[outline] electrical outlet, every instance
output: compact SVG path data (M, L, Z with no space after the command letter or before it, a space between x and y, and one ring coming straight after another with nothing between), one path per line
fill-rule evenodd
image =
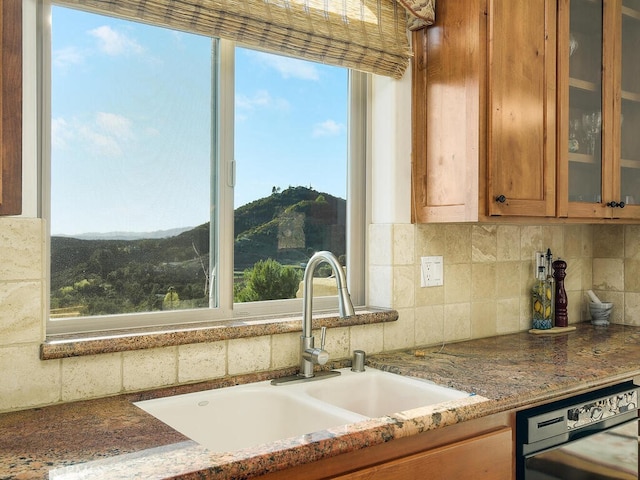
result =
M439 286L443 285L443 256L428 256L426 257L421 257L421 287Z

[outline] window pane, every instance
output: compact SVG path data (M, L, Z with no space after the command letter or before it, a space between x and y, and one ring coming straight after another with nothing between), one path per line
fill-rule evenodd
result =
M52 10L51 91L51 316L95 315L209 307L209 244L212 107L212 39L204 37L54 6Z
M234 300L240 302L294 298L300 295L299 287L305 263L318 250L329 250L345 262L346 242L348 70L236 47L235 104L235 151L236 173L235 199ZM335 281L317 280L314 294L335 294ZM320 276L327 276L331 273L328 265L320 268Z

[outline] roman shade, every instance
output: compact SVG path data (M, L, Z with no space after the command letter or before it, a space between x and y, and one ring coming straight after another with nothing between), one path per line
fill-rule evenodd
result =
M402 76L409 63L411 51L408 41L407 28L415 29L433 22L433 0L54 0L58 4L195 33L232 40L244 46L397 78ZM412 20L407 21L407 10Z

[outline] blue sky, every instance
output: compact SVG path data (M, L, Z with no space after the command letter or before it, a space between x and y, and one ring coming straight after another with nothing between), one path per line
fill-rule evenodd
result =
M54 6L52 34L52 234L122 231L149 231L198 225L209 220L210 107L211 103L210 41L206 38L61 8ZM346 70L237 48L236 58L235 157L237 166L236 207L270 194L273 186L282 187L303 185L346 198Z

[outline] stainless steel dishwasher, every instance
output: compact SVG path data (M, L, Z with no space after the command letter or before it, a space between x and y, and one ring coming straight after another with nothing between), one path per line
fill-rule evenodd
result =
M631 381L618 385L526 410L517 413L516 436L516 453L517 480L589 480L638 479L639 468L638 439L638 388Z

